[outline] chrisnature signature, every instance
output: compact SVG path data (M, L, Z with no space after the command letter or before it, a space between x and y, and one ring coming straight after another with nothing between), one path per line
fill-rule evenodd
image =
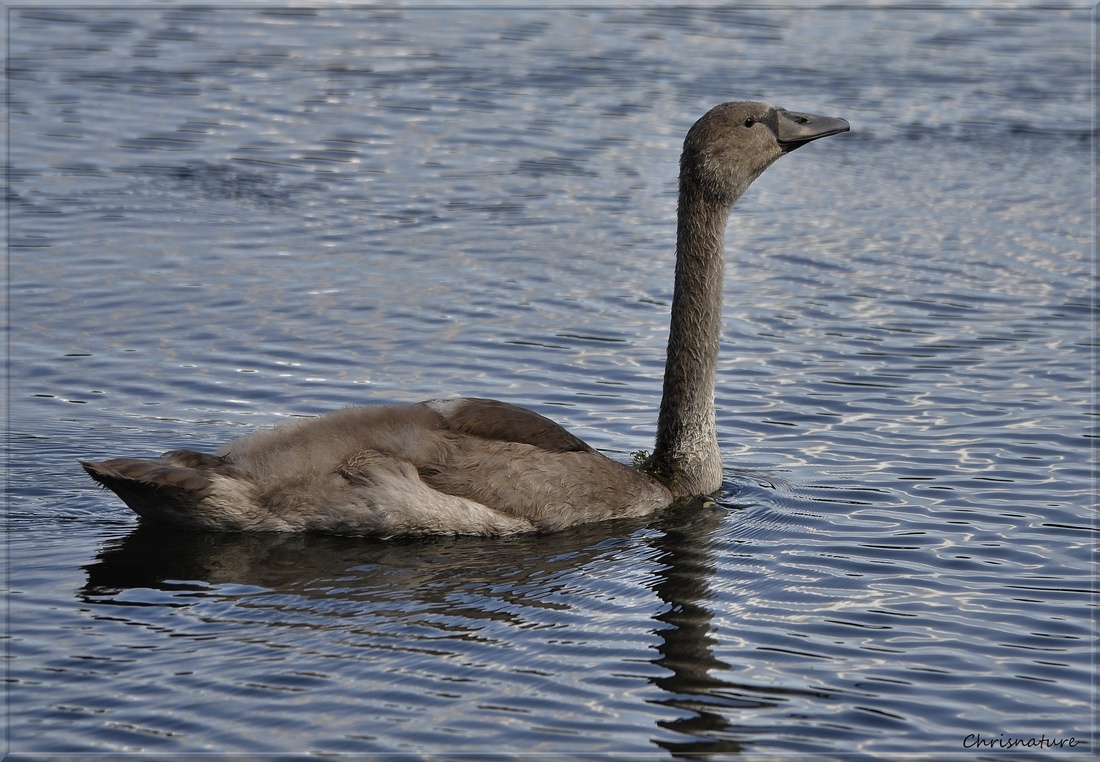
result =
M962 744L964 748L997 748L1009 750L1019 748L1073 748L1084 743L1073 737L1058 739L1048 737L1044 734L1038 737L1006 737L1003 732L997 738L984 737L979 733L971 733L964 737Z

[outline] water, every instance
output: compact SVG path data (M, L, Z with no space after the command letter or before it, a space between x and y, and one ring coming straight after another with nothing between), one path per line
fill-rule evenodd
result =
M10 339L8 495L8 749L16 757L103 753L461 756L614 753L642 759L729 753L887 758L1009 753L976 740L1047 739L1032 755L1066 760L1095 754L1091 354L1094 350L1089 13L1052 10L276 10L23 8L10 13ZM179 534L146 526L79 472L75 459L211 448L249 429L350 404L470 394L516 401L551 416L616 458L652 446L670 293L677 151L686 127L713 103L746 97L849 119L854 129L785 157L746 193L728 226L730 264L717 406L727 479L715 505L539 537L378 542L342 538Z

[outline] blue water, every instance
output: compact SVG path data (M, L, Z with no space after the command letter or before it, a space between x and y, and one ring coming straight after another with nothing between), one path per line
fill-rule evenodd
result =
M618 753L634 759L705 755L1002 758L1006 741L1035 739L1030 758L1077 759L1095 755L1093 403L1094 297L1090 13L1083 10L413 10L42 9L9 12L10 127L7 748L13 757L100 753L459 756ZM672 278L676 162L684 130L712 104L740 97L847 118L854 129L782 158L744 196L731 218L717 414L727 477L715 504L538 537L380 542L331 537L188 534L150 528L81 473L75 459L211 448L252 428L349 405L465 394L508 399L550 416L620 459L653 444Z

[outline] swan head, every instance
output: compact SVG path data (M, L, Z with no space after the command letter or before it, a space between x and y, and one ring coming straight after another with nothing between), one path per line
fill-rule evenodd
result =
M681 191L697 193L720 204L731 206L750 184L778 158L814 140L847 131L850 125L843 119L790 111L758 102L736 101L717 105L697 120L687 133L681 158Z

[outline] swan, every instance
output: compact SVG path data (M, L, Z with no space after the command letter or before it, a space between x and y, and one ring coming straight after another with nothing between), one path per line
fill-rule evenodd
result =
M188 450L173 450L156 459L121 458L80 464L97 483L114 492L143 519L195 530L313 532L382 537L461 534L493 536L558 530L581 523L651 514L680 499L710 494L722 486L722 468L715 421L715 377L721 325L724 229L732 206L754 180L778 158L811 141L850 130L844 119L795 112L757 102L726 102L711 109L688 130L680 160L675 279L665 373L654 450L638 469L608 458L545 416L509 403L479 398L436 399L409 405L354 407L244 435L210 454Z

